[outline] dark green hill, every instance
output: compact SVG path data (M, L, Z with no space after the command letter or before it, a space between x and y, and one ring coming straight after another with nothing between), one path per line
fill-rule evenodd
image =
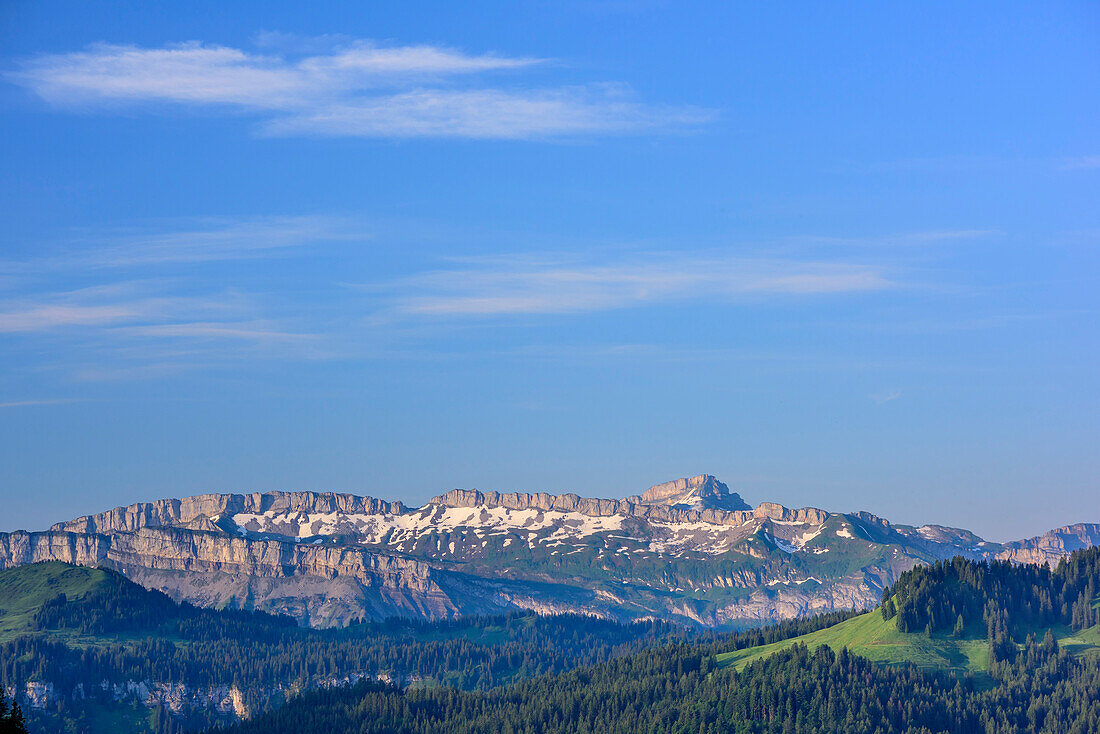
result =
M436 622L402 619L323 630L300 628L293 619L249 611L204 609L176 603L162 593L144 589L114 571L48 562L0 571L0 685L25 692L29 683L42 706L31 711L39 731L98 732L157 732L230 721L238 714L256 714L282 704L286 697L314 687L372 678L430 687L486 688L531 676L559 672L642 650L663 639L705 639L664 621L625 625L573 615L543 617L528 612ZM176 709L168 714L157 701Z
M92 645L131 640L162 638L177 640L203 640L239 636L270 639L298 626L294 620L260 612L204 609L187 604L178 604L161 592L145 589L112 570L81 567L50 561L0 571L0 644L30 632L45 633L73 644Z
M109 572L51 561L8 569L0 571L0 642L5 642L20 634L37 629L35 616L44 606L61 598L72 600L82 600L90 593L100 590L109 581Z

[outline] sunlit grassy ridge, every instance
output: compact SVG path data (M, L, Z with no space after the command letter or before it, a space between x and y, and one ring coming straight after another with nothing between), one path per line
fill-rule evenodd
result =
M97 569L73 566L58 562L45 562L0 571L0 643L33 629L34 614L45 604L62 593L70 600L81 598L106 583L108 576L107 572Z
M896 619L884 620L878 609L819 631L770 644L719 654L718 661L721 666L734 666L740 670L752 662L801 642L812 649L825 645L837 651L846 646L851 652L881 664L894 665L912 664L924 669L938 669L956 672L982 672L988 670L988 644L983 630L967 630L967 635L959 640L947 634L903 633L897 630ZM1056 638L1067 651L1077 655L1100 654L1100 626L1074 632L1069 627L1051 627ZM1045 628L1035 630L1036 637L1041 639L1045 632Z

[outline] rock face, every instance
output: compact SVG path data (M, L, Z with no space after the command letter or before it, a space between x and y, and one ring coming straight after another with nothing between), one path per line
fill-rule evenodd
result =
M694 477L679 479L655 485L646 490L640 497L630 498L640 504L673 506L683 509L717 509L731 511L752 510L737 493L731 493L728 486L709 475L699 475Z
M110 541L102 536L68 532L34 532L19 531L11 533L0 533L0 569L44 561L55 560L76 565L94 567L106 560Z
M1061 558L1077 550L1084 549L1100 543L1100 524L1080 523L1055 529L1035 538L1006 543L996 557L1000 559L1012 561L1016 563L1055 563Z
M624 516L635 517L657 522L685 523L702 522L723 525L741 525L754 516L753 508L743 501L738 494L730 492L728 486L709 475L700 475L655 485L640 496L636 495L623 500L585 498L569 493L561 495L487 492L456 489L432 499L429 504L450 507L498 507L514 510L530 510L570 512L592 517ZM775 503L764 503L767 507L790 512ZM823 517L828 513L810 508L805 508Z
M381 512L399 514L407 509L399 502L388 502L372 498L346 494L303 492L270 492L247 494L207 494L178 499L166 499L120 507L95 515L55 524L52 530L86 533L132 532L142 527L157 527L161 526L184 527L203 519L240 513L252 513L304 511L318 513L372 514Z
M1100 525L1073 525L1033 539L1000 545L986 542L968 531L938 526L896 526L869 513L840 514L813 508L790 509L767 501L753 508L711 475L664 482L626 499L597 499L568 494L449 491L419 508L356 495L304 492L213 494L136 504L57 524L49 531L0 534L0 568L52 559L88 566L108 564L141 584L195 604L259 609L292 615L303 624L329 626L396 615L434 619L523 608L547 612L576 612L620 619L655 617L704 626L744 625L875 603L883 587L913 565L956 555L1052 563L1073 550L1100 542Z
M483 598L460 574L413 559L378 553L359 547L333 544L307 544L181 528L140 526L134 531L106 535L53 531L0 534L0 569L52 559L83 566L109 566L146 587L160 590L177 600L206 606L256 608L289 615L314 626L342 625L357 619L379 619L391 616L443 618L473 613L497 612L508 605Z

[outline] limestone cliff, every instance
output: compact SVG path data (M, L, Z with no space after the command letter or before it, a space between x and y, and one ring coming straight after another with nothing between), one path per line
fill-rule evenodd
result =
M86 533L131 532L143 527L178 526L190 524L198 520L242 513L291 512L365 514L389 513L400 514L407 510L401 502L389 502L373 498L348 494L304 492L268 492L245 494L207 494L178 499L165 499L119 507L102 513L56 524L50 529Z
M229 606L285 613L319 625L342 624L357 618L379 618L396 615L443 618L493 607L478 600L454 600L438 581L449 574L420 561L375 553L362 548L332 545L308 545L269 539L255 539L181 528L140 526L134 531L102 535L61 531L0 533L0 569L52 559L83 566L107 565L150 588L161 590L178 600L213 606ZM449 578L442 583L449 587L462 586Z
M1056 564L1060 559L1074 551L1100 544L1100 524L1092 523L1080 523L1055 529L1034 538L1006 543L996 558L1021 563Z
M913 565L956 556L1053 563L1071 551L1100 542L1100 525L1071 525L1032 539L1001 545L984 541L969 531L935 525L897 526L865 511L848 514L762 502L752 507L710 474L656 484L640 494L620 499L585 498L575 494L507 493L454 489L413 510L397 502L346 494L306 492L211 494L134 504L54 525L50 531L0 534L0 568L52 559L88 566L109 564L136 582L199 605L251 608L292 615L304 624L326 626L399 615L436 619L517 608L580 613L618 619L657 618L707 625L739 625L875 603L883 587Z
M753 509L737 494L732 493L726 485L710 475L703 474L694 477L677 479L651 486L641 495L629 499L639 504L675 506L694 509L715 509L732 511Z
M68 532L35 532L17 531L12 533L0 533L0 569L46 561L55 560L76 565L95 567L107 559L111 540L103 536Z
M449 507L502 507L514 510L534 509L543 511L574 512L585 516L602 517L618 515L668 523L693 523L700 522L723 525L742 525L756 518L765 517L787 521L800 521L804 518L815 518L815 522L823 522L828 513L815 508L789 509L775 503L761 503L755 510L741 500L739 495L733 494L729 503L744 506L739 511L714 508L694 509L662 504L655 498L658 494L650 495L650 502L639 496L623 499L592 499L569 493L558 495L543 493L503 493L456 489L430 499L429 505ZM679 495L665 494L666 498Z

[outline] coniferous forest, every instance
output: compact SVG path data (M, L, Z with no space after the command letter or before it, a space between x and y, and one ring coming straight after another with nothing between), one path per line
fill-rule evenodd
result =
M1040 640L1030 630L1047 622L1087 626L1096 611L1081 612L1082 598L1094 590L1100 568L1100 547L1075 554L1056 568L979 563L958 559L906 572L886 594L909 630L924 626L919 635L954 626L961 614L964 625L977 616L986 622L991 669L982 677L874 664L843 649L793 647L752 663L742 671L718 667L715 656L724 643L672 643L561 674L538 677L482 692L433 687L400 688L376 683L312 692L269 714L235 728L241 734L344 734L456 732L490 732L536 734L618 732L735 732L742 733L847 732L923 734L927 732L1040 732L1081 734L1100 731L1100 657L1074 657L1059 646L1049 628Z
M1076 661L1054 647L1030 640L995 676L993 688L985 688L972 679L957 680L916 670L879 667L862 658L822 647L813 652L800 644L753 664L743 672L712 670L710 660L689 646L663 648L558 676L543 677L487 692L466 692L443 688L401 690L375 684L309 693L281 709L235 728L241 734L307 734L313 732L371 734L389 732L473 732L532 733L665 732L685 734L700 732L849 732L921 734L927 732L1025 732L1080 733L1100 731L1100 665L1096 660Z
M102 576L102 582L79 596L57 592L38 607L29 622L30 631L0 645L0 685L11 692L22 689L29 681L50 682L55 695L46 709L30 712L32 728L80 732L94 718L95 702L106 698L101 682L152 681L200 692L218 686L237 691L244 707L257 715L310 688L344 685L362 678L389 680L399 685L430 684L465 690L487 690L519 680L566 671L645 651L660 643L678 642L721 649L752 647L820 629L851 617L855 612L840 612L735 634L689 630L660 620L623 624L576 615L539 616L530 611L436 622L397 618L338 629L302 629L288 618L246 611L205 609L175 602L159 592L146 590L114 572L46 564L22 569L23 575L43 574L50 583L68 577ZM155 709L149 719L149 730L159 734L198 729L227 719L208 707L191 708L181 713Z
M870 733L981 732L1100 732L1100 656L1074 654L1060 645L1054 631L1096 631L1100 548L1077 552L1054 568L955 559L911 569L883 592L883 603L873 615L915 638L985 634L989 666L975 673L873 663L840 645L807 646L797 640L804 635L843 629L857 611L827 614L737 633L689 631L664 622L622 624L573 615L549 616L521 613L432 623L400 619L330 630L301 629L289 620L265 614L182 606L108 571L102 583L80 596L53 595L35 610L29 632L0 645L0 680L5 691L18 691L28 680L49 681L60 694L54 711L27 711L30 731L79 731L92 717L77 700L103 680L159 680L195 687L230 684L243 694L252 716L237 725L225 717L172 713L161 707L148 715L148 731L165 734L208 728L240 734L359 734L391 732L474 732L552 734L559 732L864 732ZM788 641L790 646L738 667L727 664L730 653ZM19 704L0 700L0 732L25 730ZM281 684L284 697L261 696Z

